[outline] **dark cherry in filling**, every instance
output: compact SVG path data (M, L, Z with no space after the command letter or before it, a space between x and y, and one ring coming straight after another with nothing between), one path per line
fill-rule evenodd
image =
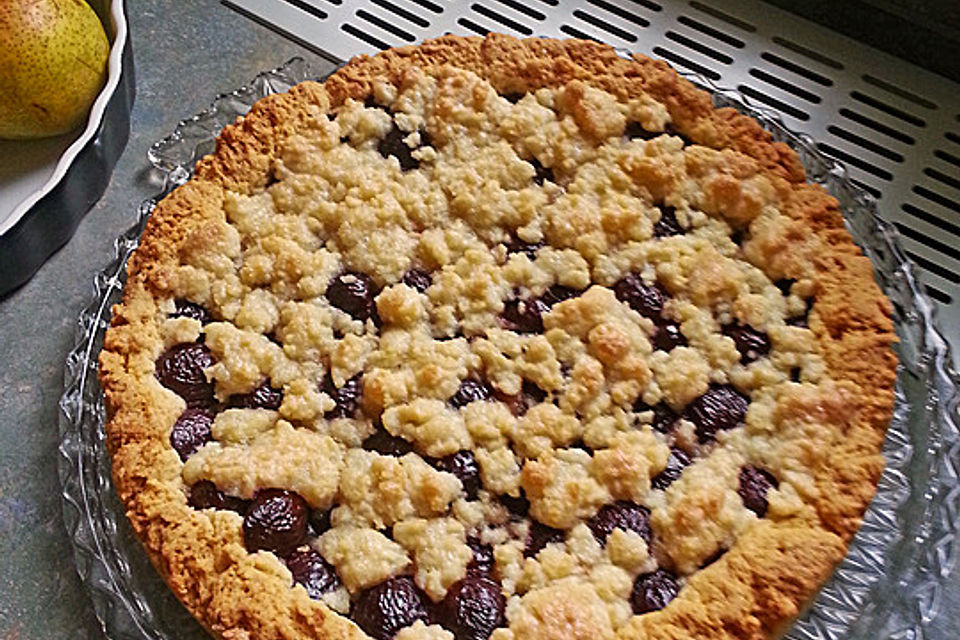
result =
M777 280L774 284L781 292L785 296L789 296L792 287L796 280L788 278Z
M729 385L711 385L706 393L698 398L686 408L684 416L694 424L700 443L706 443L715 440L717 431L733 429L743 422L749 405L749 399L733 387Z
M392 435L383 428L383 426L378 424L377 430L362 443L362 447L367 450L374 451L382 455L386 455L398 457L405 455L413 451L413 445L408 441L400 437Z
M737 349L741 355L740 364L749 364L768 354L772 345L768 335L755 329L751 326L735 323L726 325L722 328L723 334L733 339Z
M294 492L278 489L264 489L257 492L246 514L243 524L243 530L245 545L250 552L261 550L271 551L282 557L287 555L306 541L309 509L305 500Z
M662 320L657 323L652 343L655 348L665 351L671 351L674 347L687 346L687 341L681 330L680 325L675 322Z
M413 149L406 144L403 140L410 134L399 129L395 123L394 123L391 129L383 139L379 143L377 148L382 157L387 158L391 156L395 157L399 162L401 170L405 172L410 170L419 168L421 162L412 155ZM420 146L427 146L431 144L429 137L426 132L421 130L420 132Z
M665 291L657 285L645 285L638 274L630 273L615 284L613 289L617 299L628 304L631 308L647 318L658 319L663 310L664 305L668 297Z
M401 629L421 620L427 624L431 622L428 610L428 599L409 576L396 576L361 593L352 606L351 616L361 629L376 640L389 640Z
M311 599L320 599L323 594L337 589L341 584L333 566L328 563L319 553L311 548L307 547L293 551L284 560L293 577L295 583L303 585Z
M515 234L511 234L510 238L505 245L508 253L525 253L530 260L535 260L537 251L545 246L545 243L541 241L535 242L527 242L523 240Z
M508 395L495 388L493 391L494 397L506 405L514 416L522 416L532 407L544 401L547 394L534 383L525 379L522 384L521 393L514 395Z
M265 379L252 391L245 394L235 394L230 396L227 403L230 408L260 409L278 410L283 402L283 395L282 390L275 389L269 384L269 380Z
M692 462L690 456L682 449L675 447L670 449L670 453L665 469L652 479L651 485L655 489L664 490L680 477L685 467L689 466Z
M449 400L450 404L456 408L460 408L472 402L482 400L487 400L492 397L493 392L489 385L485 382L474 378L467 378L462 381L458 390Z
M308 517L308 532L311 537L318 537L331 528L331 516L332 508L325 510L311 510Z
M202 480L193 485L190 489L188 504L195 509L203 509L210 508L234 511L242 515L246 513L250 503L245 500L227 495L222 492L210 481Z
M496 628L505 625L505 611L506 601L499 584L487 577L478 575L469 575L450 587L445 597L439 604L437 610L438 623L454 633L456 640L486 640Z
M170 437L171 446L176 450L183 462L204 444L212 440L211 429L214 418L213 414L210 410L203 408L188 408L179 416L171 430Z
M371 278L365 274L357 272L347 272L334 277L331 281L326 292L327 299L334 306L347 313L352 317L363 322L370 318L376 318L376 307L374 299L379 292Z
M170 317L185 317L194 319L205 325L212 321L212 316L205 308L198 304L182 299L175 300L175 309Z
M430 463L438 470L451 473L460 480L468 500L476 500L481 486L480 469L473 452L469 450L462 450L445 457L431 460Z
M675 576L670 572L664 569L657 569L656 571L638 576L634 584L630 599L634 614L642 614L662 609L677 595L679 588Z
M633 121L627 123L625 130L625 136L629 139L633 139L650 140L663 135L663 132L651 131L644 128L640 122Z
M426 271L414 268L407 271L402 278L402 282L408 286L421 293L425 292L432 285L432 276Z
M760 517L765 515L768 508L767 493L770 489L778 486L776 478L764 469L750 465L746 465L741 468L739 476L739 483L738 492L746 508L752 511Z
M556 183L555 175L552 168L543 166L538 159L534 158L528 161L534 166L535 174L533 181L541 187L546 180Z
M563 543L565 540L565 531L553 528L534 520L530 520L530 527L525 544L524 553L524 557L533 557L550 543Z
M649 522L650 512L646 507L627 501L618 501L601 508L587 523L596 540L604 547L608 537L616 529L622 529L626 531L632 531L639 534L649 545L652 533Z
M325 377L323 389L335 402L336 406L325 414L325 419L346 418L355 417L359 409L362 396L362 371L344 382L343 386L336 388L329 374Z
M666 205L657 205L661 212L660 218L653 228L654 237L661 238L683 234L685 231L676 218L676 208Z
M639 400L633 406L634 411L638 412L653 411L653 416L652 427L656 430L665 434L670 432L673 428L680 416L675 412L666 404L662 402L652 407Z
M204 369L213 365L216 361L209 349L204 345L196 342L175 345L161 355L156 362L156 376L161 384L181 396L190 408L199 408L210 407L215 404L213 383L208 381L204 373Z
M524 334L537 333L542 333L544 329L542 315L549 311L549 307L544 302L537 298L517 299L506 302L504 309L500 316L501 323L505 329Z
M520 489L520 495L516 497L504 494L499 496L499 501L515 516L523 518L527 516L529 511L530 505L529 501L525 496L522 489Z
M584 291L562 285L554 284L539 298L546 306L551 307L561 302L580 296Z
M489 575L493 570L495 563L492 545L482 543L479 537L475 535L469 535L466 540L466 544L473 552L473 558L467 566L467 574Z

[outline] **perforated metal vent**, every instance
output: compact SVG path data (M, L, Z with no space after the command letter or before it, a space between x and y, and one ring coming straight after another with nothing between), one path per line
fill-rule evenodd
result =
M418 41L450 32L465 34L499 31L521 36L537 35L591 38L667 60L676 67L700 72L720 85L737 88L757 104L780 112L787 125L820 141L821 151L846 163L857 183L880 199L882 214L902 231L904 248L920 267L930 295L939 303L942 325L958 349L960 338L960 85L755 0L692 0L685 2L639 0L224 0L225 4L284 33L330 57L343 60L357 54Z

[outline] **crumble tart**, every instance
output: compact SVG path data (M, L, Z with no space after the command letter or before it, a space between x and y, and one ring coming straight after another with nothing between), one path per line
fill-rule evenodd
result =
M205 628L225 639L325 638L428 639L771 638L781 633L839 562L873 493L884 463L879 452L892 409L896 361L889 303L873 281L871 266L847 233L836 201L805 179L798 157L747 117L721 108L664 64L637 55L630 61L597 42L448 37L353 60L322 84L308 82L262 101L220 136L216 152L198 163L194 178L160 203L148 223L99 357L115 486L139 539L173 591Z

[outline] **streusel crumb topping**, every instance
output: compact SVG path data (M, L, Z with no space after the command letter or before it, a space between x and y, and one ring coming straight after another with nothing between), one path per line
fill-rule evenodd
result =
M665 637L655 630L680 605L727 629L710 577L719 565L733 574L731 607L754 607L737 592L753 575L736 549L762 548L760 566L774 556L793 563L809 544L819 558L836 559L843 542L820 523L842 530L843 497L835 513L823 503L836 488L823 483L840 433L853 428L861 391L841 374L831 340L868 321L822 319L813 304L823 286L818 258L840 254L794 214L798 192L762 158L694 142L673 123L679 106L633 86L628 93L575 77L514 93L505 79L484 77L456 63L371 76L366 94L312 107L259 160L263 183L230 182L154 275L166 293L149 318L156 334L139 369L160 411L179 476L176 483L193 527L213 527L224 549L211 571L282 576L301 612L319 601L379 640L512 640ZM816 585L826 568L797 569L799 580L770 587L777 612L742 618L743 638L796 614L796 585ZM224 630L245 617L223 590L180 597L211 603Z

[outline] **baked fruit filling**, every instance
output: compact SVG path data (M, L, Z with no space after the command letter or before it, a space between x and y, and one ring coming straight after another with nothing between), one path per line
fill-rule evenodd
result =
M290 589L302 589L379 640L548 638L560 618L604 637L668 605L762 521L816 521L808 448L819 446L815 429L778 411L784 401L819 412L842 412L843 402L808 326L817 290L810 258L825 248L782 210L783 190L754 159L695 143L675 128L664 105L643 95L625 101L578 81L522 94L499 95L489 82L465 70L443 67L428 76L412 67L398 86L379 80L366 101L348 101L288 137L269 168L270 179L252 194L226 192L221 219L211 218L184 238L159 326L163 347L155 362L155 379L183 405L169 432L169 444L181 461L184 498L198 512L233 516L247 552L271 556L287 567Z

